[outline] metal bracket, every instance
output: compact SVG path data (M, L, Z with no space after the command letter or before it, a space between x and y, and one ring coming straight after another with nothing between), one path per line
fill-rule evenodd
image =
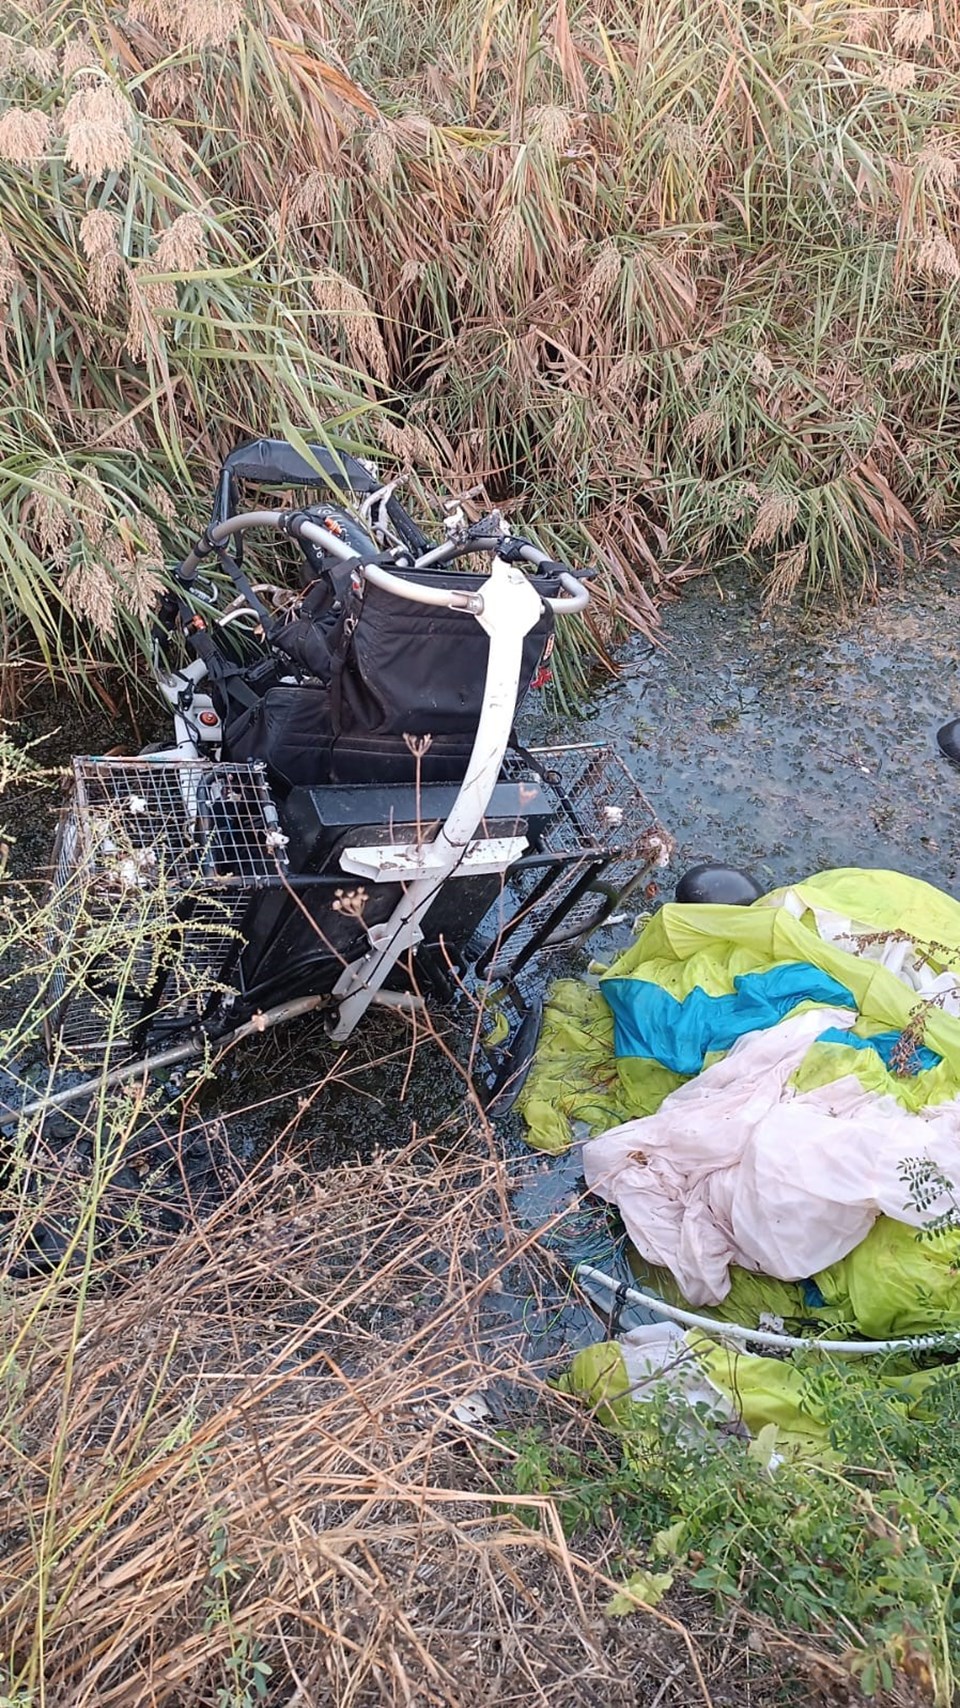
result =
M388 922L372 925L366 928L371 953L379 952L389 945L397 947L398 954L409 948L418 946L423 940L423 933L416 922L410 921L398 931ZM355 974L367 959L366 955L359 961L352 963L341 976L337 989L344 981L348 974Z

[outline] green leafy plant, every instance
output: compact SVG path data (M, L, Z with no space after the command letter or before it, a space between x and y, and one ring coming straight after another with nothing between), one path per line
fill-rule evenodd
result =
M665 1560L696 1589L763 1612L775 1607L782 1631L811 1634L842 1657L866 1694L890 1687L895 1677L907 1675L944 1708L952 1702L960 1655L960 1602L958 1596L960 1504L954 1470L956 1432L960 1424L960 1382L953 1367L946 1368L926 1393L920 1416L912 1416L906 1400L869 1388L847 1366L811 1359L806 1379L809 1405L827 1424L830 1451L826 1459L789 1458L770 1470L772 1439L747 1442L726 1432L690 1430L689 1412L677 1409L666 1394L635 1410L620 1447L606 1463L596 1451L583 1460L534 1433L515 1440L514 1487L550 1492L572 1535L606 1524L615 1533L625 1576L623 1614L634 1572L660 1579L650 1565Z

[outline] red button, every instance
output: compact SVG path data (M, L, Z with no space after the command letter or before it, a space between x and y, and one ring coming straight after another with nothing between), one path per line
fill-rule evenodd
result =
M220 720L215 712L211 710L205 710L200 712L199 717L199 722L206 727L212 727L218 725Z

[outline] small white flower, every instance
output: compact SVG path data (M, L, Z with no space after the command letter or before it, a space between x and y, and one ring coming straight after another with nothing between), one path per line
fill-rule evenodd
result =
M122 884L125 888L145 887L150 883L152 875L157 865L157 857L153 848L144 848L120 860L117 869L118 875Z
M621 825L624 817L624 808L614 805L608 805L603 808L603 816L607 824L613 827Z
M144 798L137 795L131 795L128 799L126 804L129 812L139 815L146 813L148 809L147 803Z
M280 850L287 847L289 843L289 837L278 830L269 830L265 836L265 841L266 847L270 850Z
M662 868L669 864L673 851L673 842L652 831L644 840L644 848L647 855L657 867Z

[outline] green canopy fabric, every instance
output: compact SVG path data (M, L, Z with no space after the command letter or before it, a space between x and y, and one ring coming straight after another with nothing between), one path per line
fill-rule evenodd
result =
M668 904L652 917L629 948L598 978L559 980L549 995L538 1053L520 1103L532 1145L557 1154L572 1142L656 1111L686 1078L654 1056L617 1054L614 1011L605 995L635 980L646 1013L652 986L682 1005L697 991L707 999L734 997L745 976L767 978L799 965L828 977L849 992L856 1009L851 1042L818 1040L809 1047L791 1082L799 1093L854 1075L866 1091L916 1114L960 1098L960 1020L938 992L925 996L925 984L947 988L960 971L960 904L931 886L898 873L866 869L845 869L817 875L745 908ZM709 1314L753 1325L765 1313L879 1339L960 1327L960 1234L947 1227L932 1233L882 1215L856 1249L816 1274L788 1284L734 1269L730 1294ZM894 1033L904 1039L906 1054L923 1049L921 1071L899 1071L863 1042ZM647 1270L644 1277L674 1302L682 1302L669 1274ZM719 1058L708 1052L704 1066Z

